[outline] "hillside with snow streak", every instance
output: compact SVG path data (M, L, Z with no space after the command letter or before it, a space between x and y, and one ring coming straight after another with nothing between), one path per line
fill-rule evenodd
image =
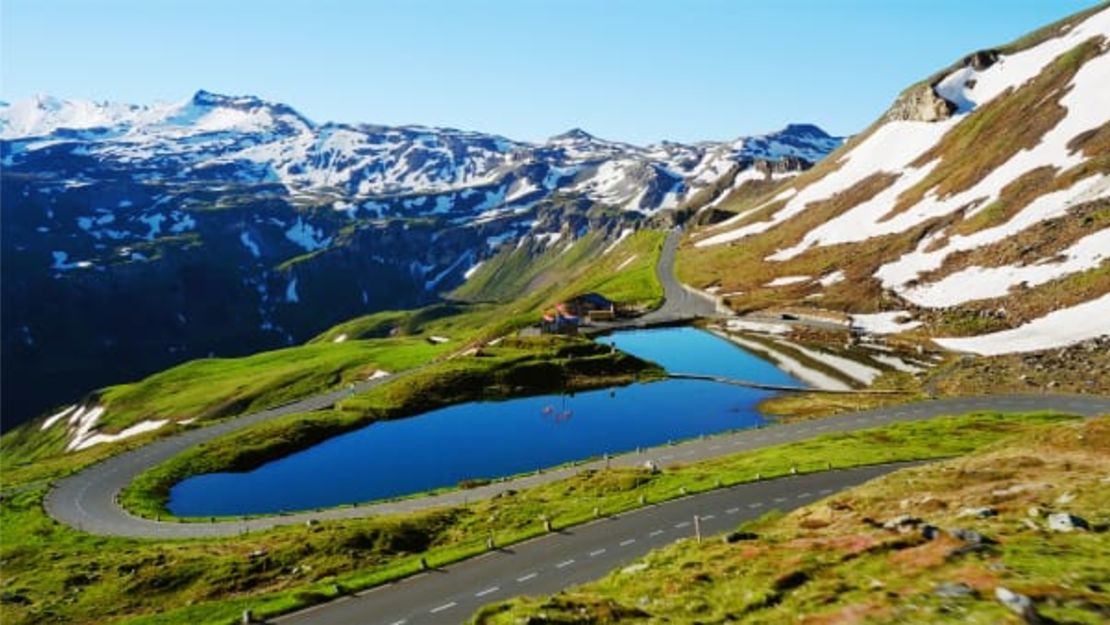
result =
M977 52L902 93L885 116L815 168L756 199L731 200L731 215L692 234L680 258L682 275L697 286L728 294L727 303L739 311L792 303L858 313L896 313L904 325L884 328L889 332L908 331L933 337L945 348L987 355L1044 350L1110 334L1110 89L1110 10L1104 5L1038 31L1010 46Z

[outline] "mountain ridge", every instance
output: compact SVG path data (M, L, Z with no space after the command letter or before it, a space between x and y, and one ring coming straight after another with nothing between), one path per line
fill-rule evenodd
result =
M808 168L841 141L822 132L798 135L799 130L692 145L668 143L642 147L598 138L580 130L540 144L475 131L409 126L315 122L286 104L201 90L182 102L135 105L37 97L0 108L0 156L5 174L0 182L4 227L0 240L5 258L3 356L27 363L19 372L4 369L5 420L49 408L45 398L18 409L10 400L53 379L54 391L73 398L93 388L139 377L188 359L214 355L237 355L298 343L343 320L385 309L426 305L460 284L477 265L504 246L522 245L535 254L569 244L591 230L614 238L627 229L673 223L677 210L697 198L713 199L722 178L788 176ZM121 309L143 310L147 322L141 326L127 322Z

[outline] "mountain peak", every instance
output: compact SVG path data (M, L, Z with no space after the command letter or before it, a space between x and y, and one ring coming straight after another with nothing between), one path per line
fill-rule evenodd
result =
M551 142L566 141L591 141L597 139L593 135L578 127L574 127L563 133L553 136L549 139Z
M832 138L829 134L817 125L804 123L790 123L780 131L771 134L786 135L797 137L828 138Z

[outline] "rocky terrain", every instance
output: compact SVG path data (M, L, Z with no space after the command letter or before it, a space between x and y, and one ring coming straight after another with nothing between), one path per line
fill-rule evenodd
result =
M1012 44L974 52L903 91L886 114L812 170L751 194L733 190L714 202L716 214L693 233L679 255L679 274L687 283L715 292L724 303L740 313L793 307L852 314L859 329L897 335L935 347L988 357L1049 351L1110 334L1110 93L1110 11L1103 4L1025 36ZM1077 384L1107 376L1078 375Z

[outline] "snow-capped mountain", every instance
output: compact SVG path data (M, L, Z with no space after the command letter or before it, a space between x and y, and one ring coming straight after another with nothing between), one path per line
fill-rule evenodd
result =
M248 96L227 96L201 91L183 102L144 106L39 97L0 106L0 151L4 269L3 355L28 364L4 370L4 415L25 413L41 406L18 406L13 399L51 380L51 392L82 392L99 384L123 381L195 356L237 354L300 341L340 320L384 308L419 305L456 286L483 259L527 236L539 242L568 241L590 229L616 234L641 223L667 221L678 207L714 200L721 180L789 175L807 168L842 142L812 126L796 125L764 136L688 145L672 143L643 147L599 139L577 129L536 144L457 129L314 122L287 105ZM69 354L65 377L57 375L57 354Z
M460 214L473 209L473 203L459 202L455 194L481 188L497 196L485 202L492 207L532 201L558 191L579 190L594 200L624 209L648 213L676 205L710 173L727 165L794 156L813 164L842 142L813 126L796 125L766 136L739 139L730 143L662 144L646 148L598 139L577 128L540 145L475 132L413 126L391 127L329 123L315 124L289 107L249 96L233 97L201 91L183 103L142 106L37 97L0 109L0 138L6 142L5 165L11 168L40 164L36 152L56 157L60 151L88 156L103 167L159 170L161 177L183 181L225 176L232 182L281 184L291 197L334 195L350 205L352 213L385 211L396 197L443 195L427 212ZM411 205L398 209L399 214L412 214Z
M697 282L726 294L737 308L791 301L864 314L887 308L883 317L859 316L862 324L904 316L908 324L881 323L887 331L917 328L948 349L991 355L1056 348L1110 333L1110 70L1110 10L1103 5L995 50L978 51L903 93L884 117L805 176L780 186L730 218L695 234L688 266L706 265ZM738 273L724 260L733 245L746 270Z

